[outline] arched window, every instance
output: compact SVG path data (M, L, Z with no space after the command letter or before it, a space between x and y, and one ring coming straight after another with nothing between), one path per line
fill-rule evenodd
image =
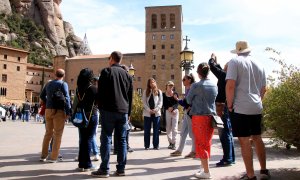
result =
M152 14L152 22L151 27L152 29L156 29L157 27L157 15L156 14Z
M156 65L152 65L152 69L156 70L154 69L156 69Z
M166 14L161 14L161 29L165 29L166 27Z
M176 26L175 21L175 14L170 14L170 28L175 29Z

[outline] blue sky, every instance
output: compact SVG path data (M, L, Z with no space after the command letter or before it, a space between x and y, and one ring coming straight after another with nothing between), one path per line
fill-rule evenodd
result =
M195 52L195 66L202 62L207 62L212 52L217 55L219 63L223 65L236 55L230 53L230 49L234 49L236 41L241 40L247 40L253 49L252 53L261 63L268 75L272 75L271 71L279 67L268 58L273 55L264 51L265 47L272 47L281 52L280 58L284 58L289 64L293 64L299 67L300 63L299 57L300 53L300 2L293 0L188 0L154 0L148 1L136 0L63 0L60 7L64 20L70 22L73 26L76 35L83 38L85 33L87 33L89 44L93 54L107 54L114 50L119 50L124 53L134 53L145 52L145 7L150 6L182 5L183 19L183 36L187 35L191 40L188 47Z

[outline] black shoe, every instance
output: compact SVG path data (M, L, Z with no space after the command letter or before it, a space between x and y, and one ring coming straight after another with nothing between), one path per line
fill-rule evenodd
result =
M149 147L145 147L145 150L149 150Z
M168 149L172 149L173 144L171 142L168 147Z
M257 180L256 176L254 176L251 178L248 177L246 173L245 175L244 175L239 179L242 180Z
M156 150L159 150L159 147L155 147L152 149Z
M122 171L117 171L113 174L116 176L125 176L125 171L124 170Z
M223 159L221 160L217 163L216 162L216 167L221 167L230 166L234 163L225 161Z
M172 145L171 149L174 150L176 150L176 148L175 144L172 144Z
M104 172L99 170L97 171L93 171L91 174L91 176L95 177L104 178L108 178L109 177L109 173L108 172Z
M260 170L260 179L263 180L267 180L271 178L271 176L269 172L269 170L265 169L267 170Z

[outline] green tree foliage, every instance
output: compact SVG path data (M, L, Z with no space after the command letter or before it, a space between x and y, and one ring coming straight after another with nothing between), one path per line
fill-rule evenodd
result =
M2 22L6 23L9 28L11 33L15 33L17 35L17 39L15 39L9 42L4 42L8 45L17 48L28 50L29 52L28 62L31 63L45 66L52 65L52 59L53 57L51 53L45 48L36 48L33 44L33 42L37 42L41 44L43 44L43 39L46 38L46 34L44 28L41 26L36 25L34 21L30 19L22 17L22 16L16 13L11 14L13 15L8 16L0 15L0 22Z
M133 98L133 102L132 106L131 117L130 115L131 122L135 127L138 126L140 127L138 128L143 128L144 121L142 113L143 113L143 105L141 97L135 92L134 91Z
M274 61L280 63L281 67L280 71L276 71L278 75L278 83L272 83L267 92L263 101L264 107L264 121L267 128L273 130L273 135L277 138L295 146L300 150L300 135L299 131L300 127L300 90L300 72L298 68L292 65L287 65L284 60L285 59L280 59L271 57ZM280 55L280 53L270 47L265 50L275 53L276 55ZM275 79L273 78L269 81L274 82Z

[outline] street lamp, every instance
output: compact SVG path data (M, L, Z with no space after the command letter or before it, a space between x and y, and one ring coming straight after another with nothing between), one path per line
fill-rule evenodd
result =
M129 69L128 72L133 78L135 73L135 69L132 64L133 63L131 63L128 69Z
M194 68L193 61L193 56L194 52L188 49L187 42L191 40L187 38L189 36L186 36L186 38L182 40L186 41L186 44L184 50L180 52L181 62L180 66L183 70L184 72L185 70L185 74L188 75L190 70L192 70Z

